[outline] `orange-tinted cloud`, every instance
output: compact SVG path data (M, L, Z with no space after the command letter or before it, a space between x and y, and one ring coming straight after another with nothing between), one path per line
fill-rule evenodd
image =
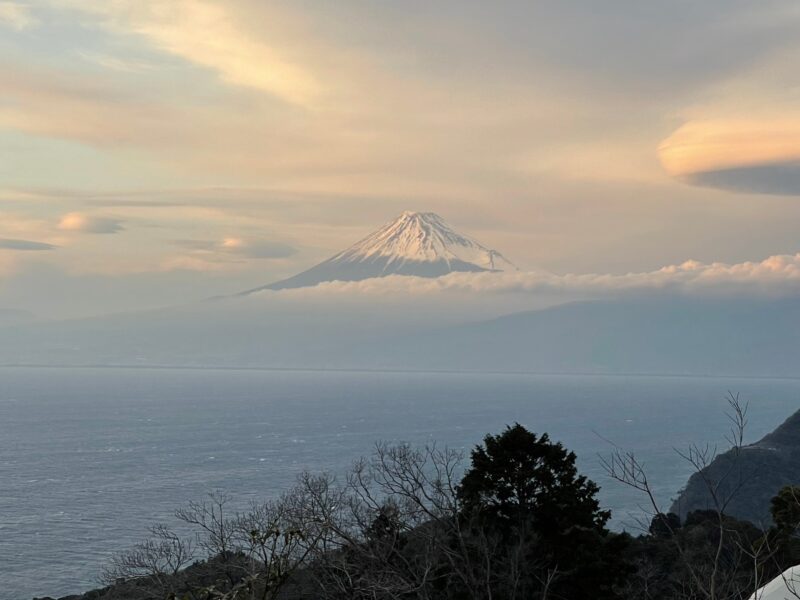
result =
M58 225L58 229L65 231L99 234L113 234L124 230L121 220L116 218L90 215L76 212L72 212L65 215L61 218Z
M250 88L272 95L291 104L307 107L312 107L320 92L320 85L309 69L284 56L282 51L265 40L254 37L239 20L231 5L203 0L117 0L113 2L99 2L80 0L68 0L65 4L104 18L109 26L127 33L132 32L146 38L157 48L217 72L222 80L232 85Z
M800 160L800 118L786 117L777 117L771 120L727 119L692 121L682 126L666 139L659 147L659 156L662 164L669 174L680 177L706 172L779 163Z

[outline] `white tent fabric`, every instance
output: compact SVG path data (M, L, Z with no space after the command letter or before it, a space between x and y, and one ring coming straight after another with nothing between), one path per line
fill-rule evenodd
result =
M752 595L749 600L800 600L800 564L788 569Z

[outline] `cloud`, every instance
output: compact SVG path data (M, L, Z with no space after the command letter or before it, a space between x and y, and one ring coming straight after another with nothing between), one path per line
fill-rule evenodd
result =
M232 85L255 89L281 99L291 104L307 107L312 105L320 91L318 82L307 69L283 55L280 50L257 38L240 23L229 5L201 0L121 0L99 3L92 0L70 0L67 5L99 16L114 30L137 34L149 40L156 48L217 72L222 80Z
M250 240L233 237L229 237L224 239L220 246L223 251L249 258L258 259L269 259L288 258L296 253L296 249L288 244L261 240Z
M659 155L662 164L667 172L692 184L743 191L793 195L800 194L800 119L785 118L770 120L719 120L697 121L686 123L660 144Z
M794 196L800 195L800 160L789 161L705 171L688 174L683 179L694 185L722 189L739 192Z
M296 249L288 244L263 240L244 239L237 237L227 237L220 241L196 240L177 240L174 244L188 249L196 253L222 253L250 258L267 258L271 259L288 257L296 253Z
M45 65L11 65L13 77L0 76L0 86L10 101L0 108L0 125L32 134L100 146L104 156L119 160L122 186L142 179L139 168L123 168L133 159L176 179L206 186L234 180L244 185L307 193L360 194L367 206L377 196L440 198L464 205L513 197L539 202L542 176L611 181L636 179L664 180L653 155L653 129L688 80L708 82L711 68L686 48L703 49L713 40L726 70L764 50L761 43L742 48L740 28L709 28L718 16L719 0L692 10L692 18L678 19L665 8L642 10L632 7L585 19L591 3L512 3L501 12L479 3L415 3L412 12L384 3L367 12L350 2L307 10L303 3L203 0L42 0L58 9L54 14L87 31L87 41L63 49L74 61L49 73L34 73ZM771 44L776 35L752 35L750 21L742 20L748 40ZM677 32L682 41L680 53L664 51ZM87 71L88 59L107 68ZM155 68L138 68L139 61Z
M37 66L26 66L0 62L0 86L3 90L4 103L0 104L0 127L20 131L39 136L73 140L105 147L116 145L163 143L172 136L179 135L180 125L174 126L179 120L179 111L140 98L134 90L123 90L122 86L115 86L78 73L66 73L62 70L43 70Z
M113 234L124 230L121 220L114 218L88 215L81 213L73 212L65 215L61 218L58 224L58 229L65 231L96 234Z
M546 272L454 273L435 279L401 276L392 276L355 282L326 282L311 288L305 288L260 292L261 294L310 295L419 295L456 293L477 294L559 294L580 297L636 292L718 293L760 293L782 295L800 293L800 253L793 255L776 255L757 262L746 262L731 264L719 262L707 263L692 260L653 271L623 274L557 274Z
M560 68L529 32L532 25L554 45L563 46L563 39L554 39L549 22L574 23L572 9L560 15L557 6L538 10L520 2L506 12L449 2L435 9L422 2L414 12L383 5L365 13L349 2L307 11L301 3L262 3L245 0L48 0L87 29L109 35L115 45L69 50L83 58L114 57L108 66L124 68L131 52L161 67L137 72L134 78L112 70L102 73L110 89L123 90L122 98L104 99L97 81L83 95L41 84L29 92L13 89L14 106L0 110L2 124L30 133L103 145L109 154L126 146L142 146L162 168L177 166L205 184L226 180L308 193L358 193L370 198L378 195L444 197L463 203L466 196L530 194L532 177L554 172L611 179L630 176L632 162L648 158L646 177L661 177L652 155L652 139L631 147L631 131L641 132L656 115L664 95L642 108L639 98L621 92L619 86L597 78L596 65L581 65L593 78L580 84ZM571 49L576 57L590 57L606 66L619 63L597 56L611 36L588 24L566 31L576 42L588 34L600 39L587 51ZM616 49L613 59L635 55L626 48ZM641 14L630 30L638 32L647 15ZM603 26L614 27L617 19L606 19Z
M19 31L35 26L39 23L38 19L34 16L28 5L17 2L4 1L0 3L0 24Z
M800 195L800 93L796 66L800 57L800 44L793 40L768 55L719 80L713 82L678 114L684 122L661 142L658 149L659 160L667 173L690 184L748 193ZM796 28L800 12L796 5L771 17L784 19ZM762 19L770 15L769 11L761 15Z
M0 238L0 250L34 251L42 251L53 250L57 246L47 243L40 242L18 239Z
M293 246L280 242L248 238L232 237L227 237L217 241L205 240L176 240L174 244L189 251L188 254L169 258L162 264L162 268L169 270L173 269L207 271L219 270L227 268L233 263L242 263L245 259L264 260L274 260L287 258L298 252Z
M126 59L107 54L87 52L78 52L79 56L88 62L113 71L117 71L125 73L138 73L155 69L156 64L140 60Z
M678 176L696 173L779 162L794 158L800 159L800 123L778 118L771 121L724 119L691 121L683 125L662 142L659 148L659 156L663 166L670 174Z

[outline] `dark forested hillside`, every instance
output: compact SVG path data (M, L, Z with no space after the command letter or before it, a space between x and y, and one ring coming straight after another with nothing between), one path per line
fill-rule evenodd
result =
M671 511L684 517L691 511L713 508L714 501L709 491L708 480L717 486L720 498L730 496L730 500L725 509L725 514L757 524L766 524L770 522L770 501L783 486L800 483L800 410L790 417L777 429L752 445L744 446L740 450L733 449L720 455L702 472L694 474L673 505Z

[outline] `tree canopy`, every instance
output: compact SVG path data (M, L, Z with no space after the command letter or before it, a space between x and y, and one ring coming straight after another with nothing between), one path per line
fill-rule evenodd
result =
M575 453L566 450L560 443L551 441L547 433L539 436L517 423L497 435L489 435L471 453L471 467L464 476L457 492L466 515L483 522L483 526L501 536L504 548L511 551L522 547L527 554L529 569L520 577L535 579L528 582L531 590L540 590L539 580L543 571L551 575L550 591L564 597L616 598L615 585L627 576L629 570L622 557L628 536L610 533L605 527L611 513L601 510L597 496L600 487L577 471Z

